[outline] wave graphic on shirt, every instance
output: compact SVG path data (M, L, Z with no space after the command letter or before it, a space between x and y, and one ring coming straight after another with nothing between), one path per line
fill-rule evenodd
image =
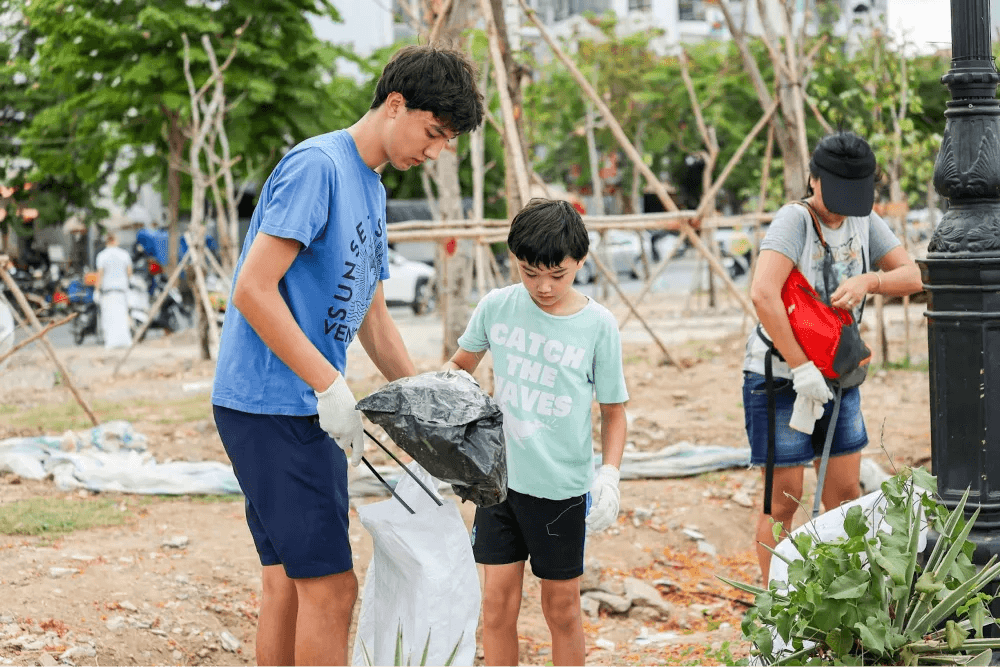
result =
M532 437L541 431L548 430L552 430L552 427L539 420L531 421L525 421L517 418L508 411L503 410L503 426L505 437L508 442L515 441L520 447L525 448L525 446L521 439Z

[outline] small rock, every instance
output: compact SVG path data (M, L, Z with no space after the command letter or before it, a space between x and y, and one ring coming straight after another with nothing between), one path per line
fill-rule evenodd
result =
M96 649L91 646L84 645L71 647L62 653L59 657L60 660L64 662L69 662L74 659L83 658L88 658L96 656Z
M174 659L175 663L179 664L183 657L183 656L182 652L178 650L174 650L172 653L172 658Z
M105 624L108 630L114 631L120 629L125 626L126 622L124 617L117 615L107 620Z
M188 537L184 535L176 535L165 541L160 545L169 548L175 548L179 549L184 548L188 545L189 541Z
M684 528L682 532L691 539L696 541L705 539L704 535L696 530L688 528Z
M628 612L628 618L639 621L643 623L655 623L664 621L669 619L669 615L660 609L652 607L645 607L633 606Z
M54 667L60 663L56 660L53 656L47 652L43 651L38 658L38 664L44 667Z
M600 602L592 597L585 595L581 595L581 610L586 616L592 619L598 618L599 614Z
M600 581L601 571L600 564L595 559L590 559L585 563L584 572L580 580L580 589L582 593L590 590L598 590L600 587Z
M235 638L232 634L227 631L222 631L219 635L222 646L225 650L232 652L236 652L236 650L240 648L241 644L239 640Z
M697 545L698 551L713 556L717 555L717 550L715 546L708 542L704 540L698 540Z
M53 567L49 567L49 576L53 578L58 578L67 575L75 574L79 573L79 570L75 568Z
M594 643L595 647L604 650L611 651L615 650L615 643L609 640L601 638L598 638Z
M133 604L126 600L118 602L118 606L122 609L132 612L138 612L138 608Z
M746 492L741 490L733 493L731 499L733 502L743 507L748 508L753 507L753 501Z
M211 652L206 648L201 648L197 653L197 654L200 658L204 658L208 656Z
M96 560L96 557L84 554L74 554L69 557L73 560L84 561L89 561Z
M640 607L651 607L657 610L664 616L668 617L672 615L673 609L667 602L663 600L661 593L655 588L645 582L633 577L624 578L625 596L631 604Z
M0 615L0 624L11 624L15 622L15 617L11 615Z
M589 591L586 595L598 601L600 604L605 606L615 613L623 614L627 612L631 606L630 600L624 597L601 591Z
M652 508L636 507L633 511L633 516L641 521L649 520L653 515L654 512Z
M671 397L677 400L684 400L688 399L690 395L688 391L682 390L676 390L671 393Z

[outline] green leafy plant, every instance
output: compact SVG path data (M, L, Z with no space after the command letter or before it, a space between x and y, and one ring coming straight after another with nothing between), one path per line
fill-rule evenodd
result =
M401 623L397 629L393 666L411 665L412 656L407 656L404 662L403 649L403 633ZM464 636L464 631L459 637L448 658L444 663L444 667L450 667L456 656ZM430 647L431 633L429 630L420 661L418 665L422 666L426 665ZM363 640L361 640L361 646L364 660L366 665L373 665L371 657Z
M923 469L907 469L883 482L884 508L866 513L858 506L849 509L843 523L845 537L823 543L807 530L794 537L793 544L803 559L792 560L772 549L771 554L788 564L787 583L773 581L769 590L722 578L725 582L757 597L742 621L743 636L755 644L751 654L767 664L988 665L994 648L1000 648L1000 639L986 638L983 627L996 622L987 606L993 597L982 590L1000 574L1000 565L994 557L979 570L971 561L975 545L967 539L979 512L978 507L967 521L964 516L968 490L951 513L930 495L936 492L936 479ZM917 545L924 522L939 535L923 564ZM874 537L868 534L874 520Z

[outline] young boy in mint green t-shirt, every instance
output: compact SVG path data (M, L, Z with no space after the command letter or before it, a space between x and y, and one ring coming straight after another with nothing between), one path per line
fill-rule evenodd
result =
M602 531L615 522L619 508L619 470L626 434L625 400L629 399L623 375L621 346L617 323L609 310L573 289L575 274L582 267L590 242L580 214L567 202L534 199L513 218L507 244L517 260L521 283L492 291L481 300L458 342L460 348L444 368L473 372L487 350L493 354L494 398L502 409L508 462L508 498L501 504L477 510L472 535L474 558L485 567L483 639L486 665L516 665L518 661L517 620L521 601L525 561L530 558L532 571L541 581L542 609L552 636L552 656L554 665L583 665L586 657L581 613L579 579L583 573L584 533ZM595 396L601 411L602 468L594 476L590 410Z

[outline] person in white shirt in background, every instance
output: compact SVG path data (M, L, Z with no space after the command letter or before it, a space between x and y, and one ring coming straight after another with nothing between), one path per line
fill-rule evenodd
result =
M109 232L105 239L106 246L96 257L98 272L97 284L99 293L100 319L105 348L109 349L129 346L131 342L130 322L127 297L132 270L132 260L128 252L117 245L118 241L115 232Z

